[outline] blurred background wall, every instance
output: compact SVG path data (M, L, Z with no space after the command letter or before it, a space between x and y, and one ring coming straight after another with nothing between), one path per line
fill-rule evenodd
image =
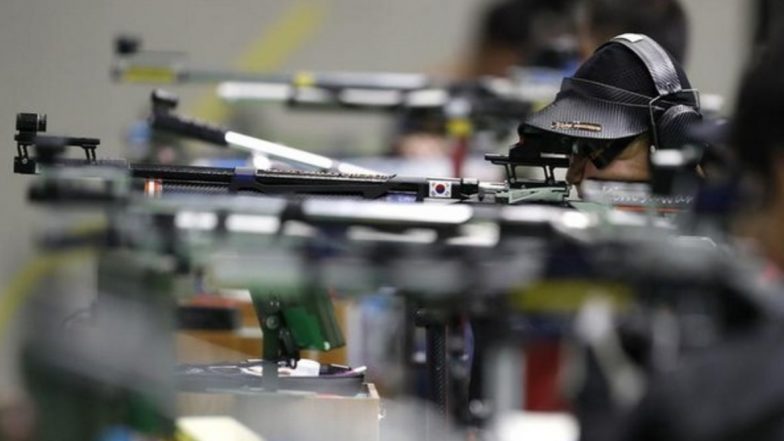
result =
M41 214L25 203L26 177L12 175L14 115L22 110L49 114L49 132L100 137L103 141L100 150L105 157L123 154L122 139L131 122L140 118L146 108L151 87L113 84L109 77L113 36L128 31L143 37L145 46L151 49L173 49L186 51L192 64L222 68L247 66L275 70L317 69L321 70L394 71L440 71L467 52L477 10L489 0L331 0L305 1L251 0L3 0L0 10L0 163L4 170L0 175L0 286L5 287L33 256L31 237L32 225L42 222ZM692 83L704 91L722 94L732 103L734 85L742 67L748 45L750 4L747 0L685 0L692 24L692 41L689 65ZM304 140L318 139L333 144L346 137L361 143L378 136L379 121L371 117L347 119L317 116L290 118L285 115L273 115L269 127L286 126L282 139L303 140L301 146L317 148ZM182 86L170 88L182 97L182 109L202 117L221 113L211 97L212 87Z
M724 107L725 113L731 112L735 97L735 88L747 60L749 47L752 39L754 6L755 2L747 0L682 0L691 23L691 42L688 60L688 73L693 85L704 92L721 94L726 100Z

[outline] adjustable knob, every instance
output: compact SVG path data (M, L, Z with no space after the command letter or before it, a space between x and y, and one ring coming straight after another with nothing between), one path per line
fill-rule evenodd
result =
M177 96L174 94L161 89L157 89L152 92L151 97L152 104L154 112L167 112L176 108L179 100Z
M47 119L46 114L28 113L18 113L16 119L16 130L20 132L45 132L47 128Z
M141 46L141 40L136 37L127 35L117 36L114 43L115 49L115 54L125 56L132 55L136 53L140 50Z

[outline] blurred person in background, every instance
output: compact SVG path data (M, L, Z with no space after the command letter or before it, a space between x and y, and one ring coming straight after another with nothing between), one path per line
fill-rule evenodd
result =
M784 65L784 34L778 34L760 55L743 80L732 125L731 144L753 188L757 189L760 197L754 222L751 228L751 233L755 238L761 252L772 264L780 276L784 270L784 126L781 122L781 117L784 113L784 80L779 69Z
M455 80L467 83L486 76L508 77L514 67L543 67L568 74L574 71L578 60L576 35L573 21L575 0L500 0L481 10L470 52L465 59L448 69ZM407 158L444 158L453 147L450 139L444 136L445 122L440 114L427 111L408 111L398 122L392 143L392 155Z
M576 47L574 23L572 19L575 0L505 0L493 4L484 10L479 23L475 46L467 64L463 69L463 77L471 79L483 76L507 76L511 68L518 66L535 66L559 69L570 67L574 62L574 51Z
M599 45L617 35L628 33L636 33L648 35L660 44L681 64L685 64L689 40L689 25L687 17L679 0L581 0L577 10L577 22L580 50L584 58L589 57Z

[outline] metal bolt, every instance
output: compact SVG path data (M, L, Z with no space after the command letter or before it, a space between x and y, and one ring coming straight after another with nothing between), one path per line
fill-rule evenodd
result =
M273 330L278 328L279 324L279 319L275 316L269 316L265 321L266 327Z

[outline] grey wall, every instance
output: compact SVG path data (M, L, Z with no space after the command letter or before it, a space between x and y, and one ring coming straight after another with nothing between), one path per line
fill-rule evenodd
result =
M735 88L746 61L747 49L751 41L751 33L750 24L752 1L748 0L682 0L688 13L692 28L691 43L688 59L688 73L693 85L706 93L718 93L726 98L725 110L730 112L735 98Z

